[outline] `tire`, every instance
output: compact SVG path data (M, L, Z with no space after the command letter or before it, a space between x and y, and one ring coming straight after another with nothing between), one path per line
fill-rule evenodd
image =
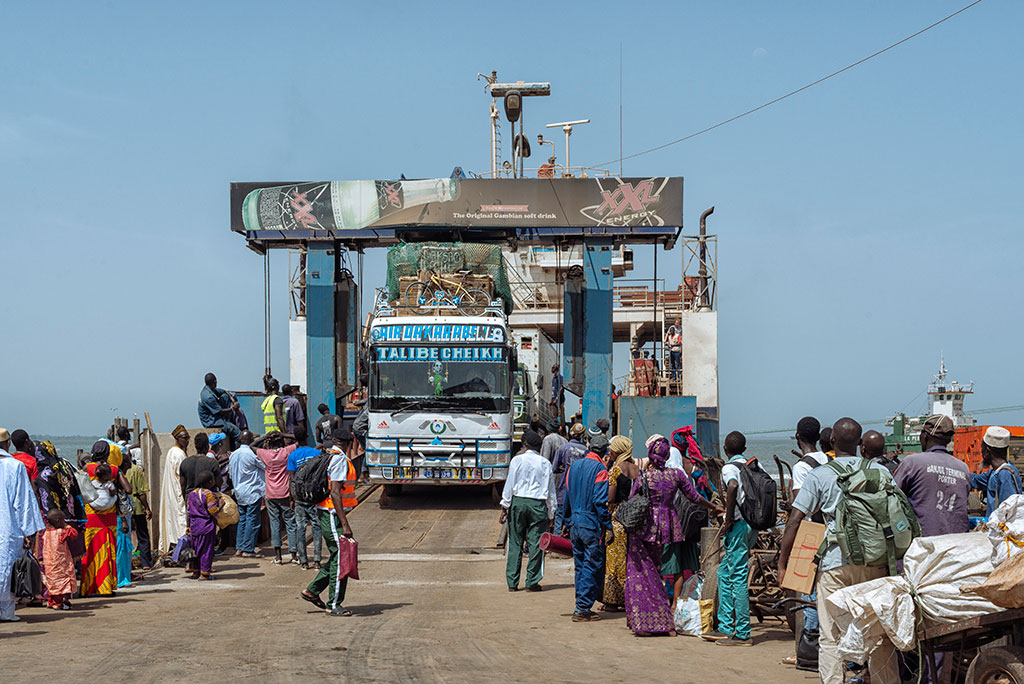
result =
M498 483L493 483L491 486L490 496L491 498L492 504L496 505L500 504L503 492L503 485L499 485Z
M1024 684L1024 648L1013 646L999 646L985 649L979 652L968 668L966 684ZM926 667L922 662L922 668Z
M422 315L428 313L430 309L427 304L431 299L431 289L430 285L421 281L415 281L408 286L405 295L405 304L410 307L414 313Z
M490 296L484 291L480 289L468 289L459 299L458 306L463 315L476 316L482 315L486 309L490 304Z
M384 485L384 491L386 495L390 497L392 496L397 497L401 495L402 491L402 485L398 484L392 484L390 485Z

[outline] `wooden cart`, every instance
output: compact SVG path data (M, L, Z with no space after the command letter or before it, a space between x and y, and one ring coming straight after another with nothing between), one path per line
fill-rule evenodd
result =
M935 653L946 653L943 663L943 681L957 681L966 664L966 684L1024 684L1024 609L1012 609L984 615L926 629L919 629L918 634L924 661L921 667L927 667L931 682L939 682ZM994 646L978 651L980 647L1005 637L1008 645Z

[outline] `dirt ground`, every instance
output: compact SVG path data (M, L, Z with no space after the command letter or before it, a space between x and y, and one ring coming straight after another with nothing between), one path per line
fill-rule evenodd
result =
M352 525L360 547L360 581L351 581L345 605L355 613L352 617L328 617L297 597L315 573L293 565L274 566L268 548L264 558L245 560L224 556L215 563L216 582L202 583L185 578L180 569L159 569L115 597L78 598L72 611L61 612L40 608L19 608L20 623L0 624L0 660L4 682L159 682L214 679L241 682L288 682L330 678L346 682L414 681L437 682L526 681L601 682L814 682L818 677L781 664L781 659L792 652L792 636L778 621L755 626L753 647L727 649L690 637L635 638L626 628L624 614L608 614L597 623L571 623L573 596L571 560L548 556L542 593L508 592L504 580L504 556L494 547L499 531L496 511L484 490L424 489L393 498L389 509L379 508L376 493L352 513Z

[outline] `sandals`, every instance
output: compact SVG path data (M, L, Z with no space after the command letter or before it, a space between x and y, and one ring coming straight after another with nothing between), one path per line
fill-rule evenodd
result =
M201 576L197 578L195 578L199 581L212 581L216 578L213 574L206 576Z
M312 595L308 595L304 592L300 594L300 598L312 604L318 608L326 610L326 605L318 596Z
M345 617L352 616L352 612L350 610L341 608L343 609L333 609L326 611L327 615L332 616L343 616Z
M274 558L271 562L275 565L283 565L287 563L281 559Z

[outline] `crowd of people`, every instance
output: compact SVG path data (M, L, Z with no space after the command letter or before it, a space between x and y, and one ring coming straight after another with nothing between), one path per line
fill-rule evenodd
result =
M365 440L365 419L348 428L322 404L314 428L316 442L308 443L306 417L294 389L268 377L261 437L251 433L235 397L218 387L215 374L206 374L197 413L206 430L191 434L182 424L175 427L161 465L159 518L154 521L141 449L126 426L116 426L73 463L59 456L51 441L34 442L24 429L0 432L0 621L14 621L16 602L10 586L14 562L30 553L38 564L45 582L36 595L19 597L24 604L69 611L76 596L114 596L119 588L141 581L154 566L181 567L188 577L201 581L213 580L213 560L233 548L237 558L258 558L265 510L273 554L266 557L273 565L294 564L317 573L300 596L331 615L349 615L343 604L347 579L340 574L338 559L339 543L353 535L345 514L356 505L355 492ZM304 464L322 456L323 491L313 500L298 498L291 483ZM307 527L312 532L312 557L307 539ZM319 596L329 588L327 604Z
M716 628L701 635L704 640L724 646L752 646L748 583L751 549L759 532L745 518L742 503L751 493L745 491L743 472L757 460L746 456L746 438L739 432L728 433L723 444L725 463L705 461L689 427L646 439L644 457L634 457L632 440L620 434L608 439L609 423L600 421L588 430L577 421L565 433L556 419L544 431L530 430L523 437L523 451L512 460L502 495L500 521L509 524L506 579L509 592L520 590L522 555L528 555L525 590L541 592L544 567L540 539L546 531L571 540L575 577L574 623L600 620L600 612L625 610L627 627L637 636L675 635L673 610L686 577L700 571L700 556L718 552ZM987 516L1009 496L1022 493L1020 474L1008 459L1009 431L997 425L986 429L981 450L986 471L974 474L948 450L955 430L951 418L934 414L925 421L921 435L921 452L896 457L886 452L884 436L876 431L863 432L857 421L846 417L823 429L817 419L805 416L796 426L792 490L779 504L788 514L778 559L779 582L784 578L798 528L805 518L828 525L813 592L803 597L803 633L817 648L817 657L803 662L793 655L785 662L818 672L826 684L843 682L847 665L837 654L837 624L824 601L838 589L888 574L889 566L856 565L843 554L835 538L836 510L844 496L841 476L863 470L883 490L888 482L906 498L923 536L967 532L973 527L967 506L971 489L984 497ZM872 653L867 668L874 684L897 683L914 664L914 654L898 654L888 641ZM700 540L685 529L693 505L707 509L709 525L719 527L715 548L700 550ZM640 493L648 501L643 520L626 528L615 512Z
M176 427L162 464L158 535L149 535L153 515L140 449L125 426L115 427L74 464L59 456L51 441L34 442L25 430L0 432L0 621L18 620L10 584L13 563L29 552L38 560L46 584L25 603L70 611L76 596L113 595L155 565L178 566L197 581L212 581L214 560L231 548L240 558L258 558L264 509L268 517L272 565L294 564L317 573L299 596L331 615L350 615L344 604L348 577L339 560L341 547L353 534L346 515L355 506L366 427L365 410L350 428L321 404L311 443L300 401L270 378L263 403L263 434L257 438L245 423L236 400L208 373L197 413L209 432ZM749 470L757 468L741 432L730 432L723 441L724 461L702 455L691 426L648 437L639 456L630 437L610 434L610 422L601 418L589 430L579 421L566 428L557 417L544 428L525 431L520 452L511 460L501 499L500 522L508 526L506 580L509 592L519 592L524 554L528 557L523 589L543 591L544 556L540 538L547 531L569 539L575 566L573 622L595 622L603 612L625 611L626 625L636 636L675 635L674 609L688 577L701 571L701 559L718 553L716 625L702 639L725 647L752 645L748 580L752 547L762 526L750 518ZM804 596L803 631L818 652L813 664L790 657L791 665L819 671L823 683L842 682L847 665L837 654L837 624L825 601L837 590L893 572L892 564L856 564L837 544L836 511L844 501L845 480L858 473L879 487L900 490L912 512L914 531L926 536L967 532L973 527L968 502L973 489L984 499L986 517L1005 499L1022 491L1020 474L1008 458L1010 431L996 425L986 430L981 447L986 472L974 473L948 450L955 427L949 416L931 415L922 425L920 454L887 454L884 436L844 417L825 429L811 416L796 424L792 489L779 507L788 513L778 558L778 580L783 581L799 526L805 518L828 525L812 592ZM898 682L908 659L885 642L871 654L867 667L874 684ZM702 548L692 520L719 530L715 548ZM304 494L310 472L326 482L313 498ZM312 533L312 556L307 541L307 527Z

